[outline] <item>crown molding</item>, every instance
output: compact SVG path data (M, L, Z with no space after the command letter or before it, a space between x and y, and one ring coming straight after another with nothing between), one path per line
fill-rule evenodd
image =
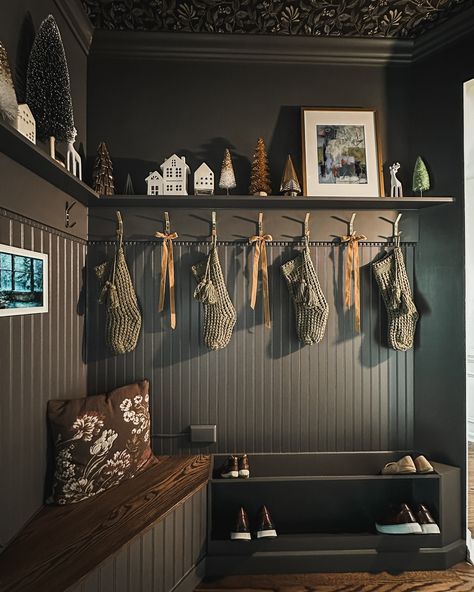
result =
M86 13L80 0L54 0L56 7L67 23L71 31L76 38L80 46L86 55L88 55L91 46L94 33L94 29Z
M470 34L474 33L474 6L458 13L415 39L413 51L412 61L417 62L435 54L449 46L458 42L464 37Z
M286 64L382 65L387 64L407 65L411 63L414 41L405 39L377 38L320 37L232 34L177 33L114 31L96 30L94 35L91 51L94 57L127 59L205 61L223 61Z

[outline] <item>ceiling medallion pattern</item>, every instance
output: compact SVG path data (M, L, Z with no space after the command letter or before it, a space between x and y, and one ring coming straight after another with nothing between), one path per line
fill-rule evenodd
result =
M175 32L234 33L324 36L396 37L401 38L418 36L438 22L444 20L462 7L473 4L471 0L351 0L333 2L322 0L302 0L290 2L275 0L233 0L218 2L211 0L82 0L88 14L94 26L100 29Z

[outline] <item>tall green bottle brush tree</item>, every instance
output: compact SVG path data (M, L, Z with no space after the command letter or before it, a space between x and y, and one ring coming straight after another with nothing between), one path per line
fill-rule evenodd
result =
M422 198L423 192L430 190L430 179L428 171L426 166L424 162L420 156L418 156L414 167L412 188L415 192L419 191Z
M55 143L74 140L74 119L69 75L65 52L59 29L53 16L49 15L41 24L34 41L28 66L26 96L28 104L36 121L36 129L38 138L43 141L49 141L51 158L55 158Z

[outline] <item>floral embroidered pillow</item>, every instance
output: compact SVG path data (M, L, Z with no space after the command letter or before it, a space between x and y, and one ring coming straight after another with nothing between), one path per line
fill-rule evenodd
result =
M53 489L53 501L59 504L68 504L80 502L119 484L123 481L133 477L155 462L150 445L149 382L145 380L140 382L115 389L110 393L69 400L53 400L48 402L48 414L55 446L55 469Z

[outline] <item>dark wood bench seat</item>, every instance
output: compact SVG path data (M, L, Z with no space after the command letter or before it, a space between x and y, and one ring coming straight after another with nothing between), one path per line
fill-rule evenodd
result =
M136 477L87 501L67 506L45 506L24 528L0 556L0 592L63 592L129 541L181 503L206 484L209 476L210 460L208 456L158 456L159 462Z

